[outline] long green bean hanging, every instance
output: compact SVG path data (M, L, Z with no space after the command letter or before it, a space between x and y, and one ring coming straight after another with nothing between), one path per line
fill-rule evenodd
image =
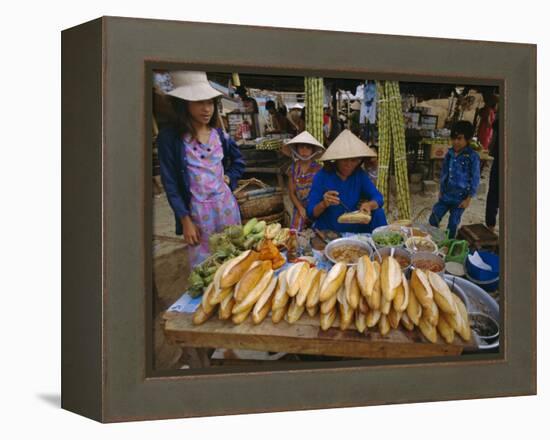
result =
M323 78L317 77L305 77L304 80L305 94L306 116L305 124L306 130L316 138L319 142L323 143L323 115L324 93L324 85Z

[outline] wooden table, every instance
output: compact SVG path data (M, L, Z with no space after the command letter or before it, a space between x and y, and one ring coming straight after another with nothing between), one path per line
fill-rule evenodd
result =
M240 325L235 325L230 321L219 321L215 315L199 327L192 324L192 313L165 312L164 317L164 330L168 339L185 347L243 349L278 352L360 358L411 358L460 355L465 348L473 349L474 345L470 343L466 344L457 336L452 344L447 344L441 339L435 344L428 342L418 330L409 331L399 328L382 337L376 328L360 335L354 328L342 331L337 327L338 322L337 318L331 330L323 331L319 326L318 317L312 318L304 314L298 322L289 325L285 320L274 325L268 316L260 325L254 325L250 317Z

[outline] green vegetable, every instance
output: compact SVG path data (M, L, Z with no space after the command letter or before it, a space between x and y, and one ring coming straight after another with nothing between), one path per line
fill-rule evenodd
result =
M243 231L243 227L239 225L230 225L232 226L228 226L224 229L223 233L227 236L232 240L238 239L244 236Z
M257 223L256 224L252 229L252 233L254 234L257 234L261 232L263 234L265 230L267 225L265 221L261 221Z
M400 246L403 242L403 236L396 232L382 232L374 235L373 239L377 245L382 247L385 246Z
M256 218L252 218L247 222L243 228L243 235L246 237L250 234L258 222L258 221Z
M245 240L244 244L244 248L247 249L248 249L252 248L255 242L255 240L254 236L250 236Z
M209 250L212 254L213 253L222 245L225 240L226 242L226 236L222 233L215 233L210 236L208 240L209 246Z
M232 239L231 241L234 246L239 249L244 249L245 236L242 236L236 239Z
M208 287L212 282L214 278L214 274L211 274L203 280L204 282L204 287Z

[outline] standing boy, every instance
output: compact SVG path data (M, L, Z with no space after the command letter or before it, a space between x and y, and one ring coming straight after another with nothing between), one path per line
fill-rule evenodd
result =
M441 172L440 183L439 200L433 207L429 221L432 226L438 227L441 220L446 213L450 212L448 224L449 237L454 239L464 211L469 205L472 198L476 195L480 178L480 161L479 156L469 145L474 133L474 126L469 121L460 121L455 123L451 131L452 146L445 156Z

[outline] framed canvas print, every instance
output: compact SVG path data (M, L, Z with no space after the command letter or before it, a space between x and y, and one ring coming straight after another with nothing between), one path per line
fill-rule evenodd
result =
M532 45L105 17L62 32L62 201L62 407L99 421L107 422L536 394L536 46Z

